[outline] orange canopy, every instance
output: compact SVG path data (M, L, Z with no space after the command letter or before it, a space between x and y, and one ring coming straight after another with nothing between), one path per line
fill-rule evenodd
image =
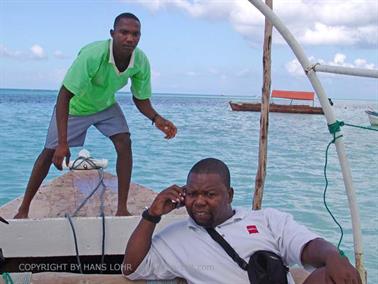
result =
M314 92L309 92L295 91L277 90L273 90L272 93L272 97L279 98L283 98L301 100L314 100Z

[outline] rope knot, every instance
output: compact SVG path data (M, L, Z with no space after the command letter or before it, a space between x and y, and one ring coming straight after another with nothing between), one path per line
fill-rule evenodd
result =
M332 124L328 124L328 128L330 133L333 134L334 134L340 131L341 127L344 126L344 122L342 121L340 121L336 120L336 122Z
M312 71L316 72L315 68L317 68L315 67L321 64L319 63L315 63L313 64L312 64L308 66L305 68L304 69L305 73L307 74L311 71Z

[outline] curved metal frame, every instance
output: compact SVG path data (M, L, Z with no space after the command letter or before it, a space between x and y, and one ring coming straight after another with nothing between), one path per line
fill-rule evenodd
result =
M303 48L299 44L291 33L283 23L266 4L259 0L247 0L251 3L266 17L270 20L273 25L283 37L291 48L300 63L312 85L316 93L325 115L328 125L334 124L336 121L336 117L318 77L316 73L317 65L311 64L304 52ZM357 205L355 191L353 185L351 172L346 154L343 137L335 140L335 144L343 176L344 184L348 199L352 222L354 248L356 267L360 274L363 284L366 284L366 272L363 263L363 254L359 210ZM369 74L369 77L377 77L378 72L374 70L364 70L364 74ZM342 70L336 73L340 73L352 75L350 71L344 72ZM336 137L341 136L341 129L336 133ZM345 70L349 68L341 68Z

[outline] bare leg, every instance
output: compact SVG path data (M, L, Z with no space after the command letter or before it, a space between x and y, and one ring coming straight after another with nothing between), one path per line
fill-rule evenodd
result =
M118 206L116 216L127 216L131 215L127 208L127 203L128 195L130 184L132 168L132 155L130 135L129 133L120 133L110 137L115 147L117 154L117 160L116 169L118 180Z
M54 154L55 150L53 149L48 149L44 148L41 153L38 157L34 165L31 175L29 179L24 197L20 206L18 212L14 217L16 219L27 218L31 202L34 196L38 190L41 184L47 175L52 162L52 158Z

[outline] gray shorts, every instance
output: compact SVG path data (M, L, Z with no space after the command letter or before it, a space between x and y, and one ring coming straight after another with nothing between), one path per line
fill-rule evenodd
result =
M129 129L124 115L118 103L117 103L107 109L92 115L82 116L68 115L67 135L68 145L71 147L83 146L88 128L93 125L104 135L108 137L121 133L129 133ZM56 109L54 109L49 126L45 144L45 148L54 149L58 146L58 140L56 118Z

